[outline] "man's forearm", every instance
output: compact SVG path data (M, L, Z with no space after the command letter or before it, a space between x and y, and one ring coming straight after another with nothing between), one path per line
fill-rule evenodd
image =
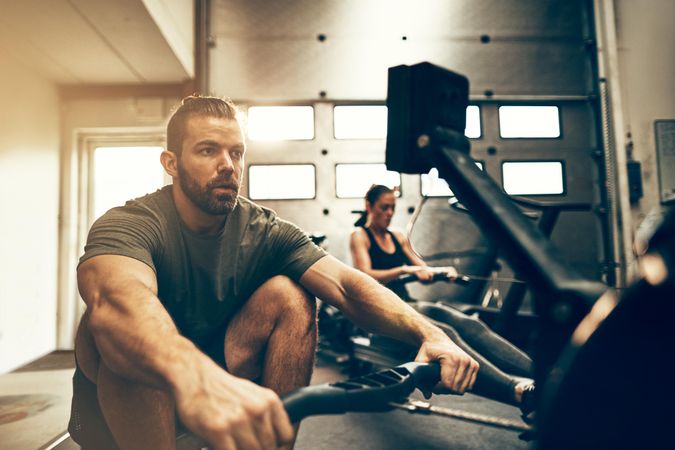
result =
M414 345L419 345L426 340L438 339L443 340L447 339L445 333L426 319L392 292L366 276L359 274L347 278L343 283L345 296L347 300L342 307L344 313L359 326L374 333L386 335Z
M96 342L97 348L105 364L114 372L123 377L162 389L171 389L181 382L176 377L181 377L192 368L196 368L205 356L201 354L192 342L180 335L166 312L154 307L148 306L131 311L110 305L109 299L105 299L104 306L94 307L90 313L88 326ZM147 298L136 304L148 304Z
M398 278L406 273L403 266L399 266L388 269L370 269L365 272L376 280L383 284L385 284Z
M363 328L374 333L382 334L420 347L415 359L422 362L439 361L441 365L441 387L461 394L473 385L478 368L478 364L449 339L445 333L426 319L394 294L372 278L357 270L348 267L331 256L326 256L313 264L300 278L300 282L312 293L327 302L341 309L350 319Z

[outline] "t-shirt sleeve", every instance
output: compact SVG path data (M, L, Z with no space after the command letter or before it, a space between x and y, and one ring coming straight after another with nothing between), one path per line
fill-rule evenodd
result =
M80 259L79 264L95 256L102 255L119 255L133 258L147 264L156 272L154 257L158 248L160 233L156 217L148 210L140 206L132 206L128 205L124 207L112 208L95 222L89 232L83 255Z
M275 218L273 224L269 241L271 261L275 261L279 273L286 275L297 282L308 268L327 254L323 249L314 244L304 232L299 227L283 219Z

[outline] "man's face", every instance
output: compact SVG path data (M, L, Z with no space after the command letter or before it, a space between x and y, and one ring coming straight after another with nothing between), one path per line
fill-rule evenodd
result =
M212 215L223 215L232 211L236 205L243 175L245 144L241 128L237 120L231 119L201 116L194 116L187 120L181 155L178 159L177 167L181 189L192 202L205 213Z

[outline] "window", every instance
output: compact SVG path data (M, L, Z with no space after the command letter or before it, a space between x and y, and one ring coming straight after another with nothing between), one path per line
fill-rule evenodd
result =
M387 134L387 107L376 105L351 105L347 106L334 106L334 135L336 139L385 139ZM476 105L469 105L466 110L466 122L465 135L469 138L481 138L480 108Z
M139 197L153 192L167 184L164 170L160 163L160 155L163 150L162 147L130 147L95 147L93 157L93 219L95 220L112 207L124 205L127 200Z
M481 136L480 109L477 105L469 105L466 110L466 121L465 136L469 138L480 138Z
M289 164L287 165L250 165L248 169L248 175L249 197L254 200L302 199L314 199L316 194L315 173L315 167L311 164Z
M428 174L421 174L421 192L423 196L432 197L451 197L455 195L450 188L448 184L444 179L439 177L438 169L432 168ZM478 161L474 163L479 169L483 170L483 164Z
M253 106L248 108L247 123L247 134L250 140L310 140L314 138L314 110L312 106Z
M500 106L499 111L500 136L503 138L556 138L560 137L560 131L559 110L557 106Z
M530 162L504 162L502 165L502 175L503 185L505 192L511 195L541 195L564 194L564 184L563 163L560 161L532 161Z
M387 132L387 107L378 105L354 105L350 106L334 106L334 134L336 139L385 139Z
M381 184L393 188L400 188L401 180L399 172L388 171L385 164L371 164L361 163L359 164L337 164L335 169L336 177L336 194L338 198L364 198L367 191L374 184Z

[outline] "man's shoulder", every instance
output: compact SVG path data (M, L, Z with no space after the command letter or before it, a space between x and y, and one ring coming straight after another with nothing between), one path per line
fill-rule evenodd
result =
M125 203L124 207L136 207L152 209L163 211L167 211L167 206L173 203L173 198L171 190L172 188L170 184L159 189L152 193L149 193L139 197L129 200Z
M129 224L138 223L156 224L160 226L165 225L172 215L171 212L174 207L171 193L169 185L152 193L129 200L122 206L115 207L109 210L96 221L99 222L107 222L111 221L116 222L122 220Z
M239 213L240 217L245 223L249 231L254 231L267 233L269 232L280 233L282 236L288 233L292 234L300 232L306 235L308 234L296 224L279 216L273 209L260 205L249 199L239 196L239 206L241 209Z
M270 220L274 220L278 218L276 212L270 208L261 205L245 197L239 196L238 199L238 205L241 209L241 213L249 220L261 219Z

